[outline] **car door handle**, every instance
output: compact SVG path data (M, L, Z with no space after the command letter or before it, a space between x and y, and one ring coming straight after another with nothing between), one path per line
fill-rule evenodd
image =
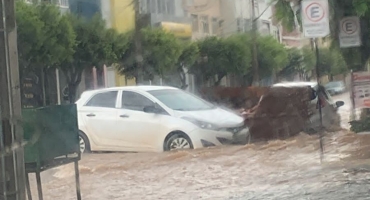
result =
M92 113L88 114L85 116L91 117L95 117L96 115Z
M124 114L119 116L122 118L129 118L129 115Z

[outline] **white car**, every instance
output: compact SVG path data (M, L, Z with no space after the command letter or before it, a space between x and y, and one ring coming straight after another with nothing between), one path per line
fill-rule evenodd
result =
M80 146L81 152L96 151L118 151L141 152L159 152L177 149L193 149L234 143L232 142L243 140L247 141L247 136L249 136L249 129L245 127L243 118L232 112L215 106L196 96L176 88L159 86L131 86L129 87L109 88L84 92L76 103L78 111L78 119L80 134Z

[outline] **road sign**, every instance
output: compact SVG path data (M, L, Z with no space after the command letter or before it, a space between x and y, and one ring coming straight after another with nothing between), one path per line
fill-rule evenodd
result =
M360 21L358 17L352 16L354 17L347 17L343 18L340 22L340 34L339 32L340 46L341 48L356 47L361 46L360 27Z
M370 72L363 71L365 72L356 72L352 73L351 79L351 83L352 87L351 86L352 95L354 106L354 108L370 108Z
M328 1L326 0L303 0L302 3L302 21L303 29L305 37L309 38L313 38L324 37L330 34L329 19L329 12Z

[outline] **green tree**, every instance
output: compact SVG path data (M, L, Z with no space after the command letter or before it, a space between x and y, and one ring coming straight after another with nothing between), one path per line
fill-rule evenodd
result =
M56 6L46 4L32 5L21 2L17 2L16 11L18 30L18 40L19 58L21 66L25 68L29 68L33 69L38 68L46 68L55 66L66 60L71 60L74 52L75 35L71 25L66 16L62 15Z
M183 44L183 48L181 53L176 64L177 68L176 68L178 75L179 73L181 84L181 89L185 89L189 86L186 83L186 73L188 73L184 70L187 70L191 68L199 58L199 48L196 43L193 43L187 42Z
M155 75L163 76L167 71L175 70L178 59L182 52L182 48L178 39L172 34L165 31L161 29L153 28L145 28L141 30L142 32L143 65L144 67L143 72L146 79L152 80ZM129 36L128 53L122 57L121 63L118 68L120 73L125 75L129 77L135 77L137 82L138 78L137 60L135 57L133 33L129 33Z
M270 76L281 71L287 64L288 62L288 54L283 44L279 43L276 39L271 36L261 36L257 38L258 56L259 67L260 75L261 78Z
M228 74L239 74L243 75L247 73L251 65L251 50L247 44L243 42L250 41L246 35L236 35L228 38L209 37L197 42L199 48L200 54L200 60L191 68L191 72L198 76L202 77L203 80L207 81L214 77L217 77L217 80L215 81L215 85L219 85L222 79Z
M288 58L288 62L284 68L279 72L279 77L283 78L283 77L288 79L292 81L296 73L299 73L300 77L303 77L304 73L303 68L303 56L297 48L292 48L287 50Z
M82 79L82 74L84 70L93 68L94 67L101 68L104 64L108 66L118 62L126 52L128 47L128 40L126 36L118 33L112 29L107 29L104 20L98 15L94 16L91 20L88 20L71 15L66 15L72 25L73 29L76 34L76 42L74 48L74 53L72 59L65 60L60 67L60 69L65 75L68 86L69 99L70 103L74 103L76 99L76 95L77 89Z
M66 16L62 15L56 6L48 4L27 4L18 0L16 7L16 15L18 27L18 41L19 61L21 69L21 78L30 73L37 74L41 81L42 94L36 94L41 96L43 105L46 105L46 89L47 85L45 79L45 75L49 69L52 69L59 65L66 60L71 60L74 52L75 35L71 26Z
M348 72L346 64L341 54L341 53L336 50L331 49L327 48L322 48L320 49L319 50L319 66L320 74L323 75L329 75L329 76L331 80L333 76L347 72Z
M314 53L311 49L306 47L302 49L302 51L296 48L288 49L289 61L286 66L280 73L281 76L289 76L294 74L299 73L302 78L306 79L310 79L313 77L308 74L316 75L312 73L317 69L315 69L316 65L316 59ZM320 48L319 51L319 67L321 75L329 75L330 79L334 76L339 74L343 74L349 71L348 70L346 64L340 52L338 51L327 48Z
M22 69L29 68L32 64L41 60L39 57L40 56L39 52L44 42L43 36L43 32L44 22L40 18L40 16L36 6L31 6L22 1L17 1L16 8L16 19L18 27L17 29L18 39L18 44L19 64Z

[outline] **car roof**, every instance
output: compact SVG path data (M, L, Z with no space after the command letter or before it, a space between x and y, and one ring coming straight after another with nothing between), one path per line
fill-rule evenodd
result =
M105 88L93 90L90 91L95 92L101 92L115 90L129 90L146 91L160 90L165 89L178 89L178 88L167 86L161 86L145 85L142 85L138 86L127 86L115 87Z
M272 87L304 87L309 86L313 88L317 87L317 82L281 82L283 83L278 83L273 85Z

